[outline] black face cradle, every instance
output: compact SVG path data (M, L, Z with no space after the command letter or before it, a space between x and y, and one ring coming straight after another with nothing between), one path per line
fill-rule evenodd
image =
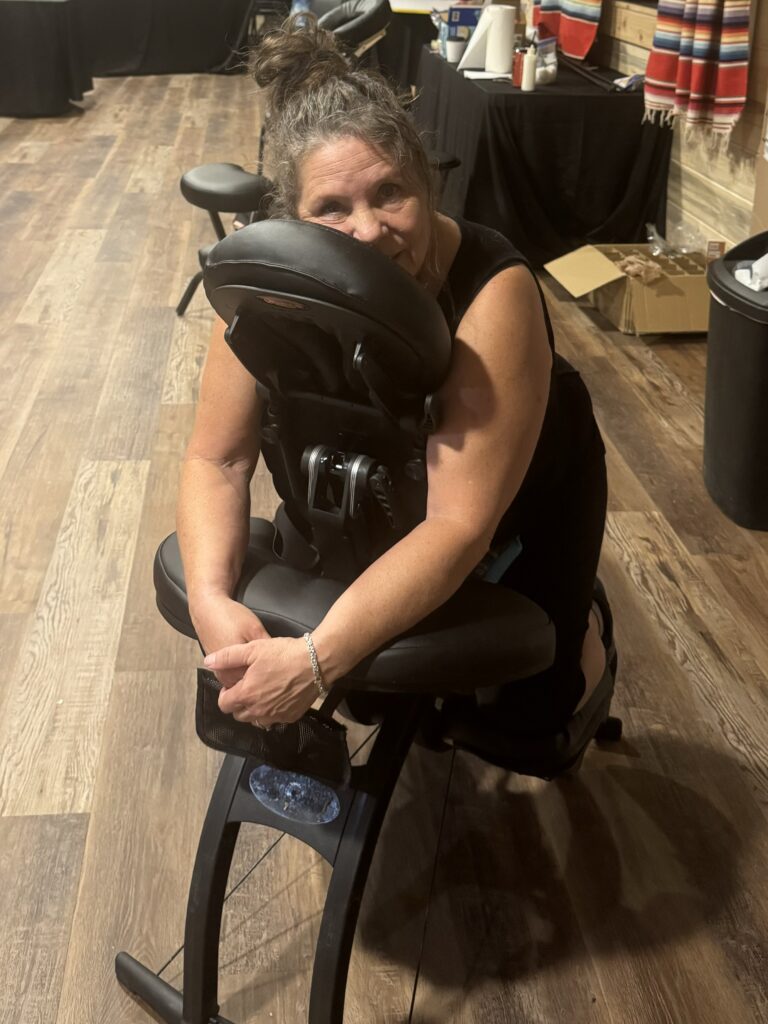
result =
M210 253L204 276L205 290L214 309L232 329L230 343L246 366L260 379L266 374L269 362L280 360L280 353L258 354L273 345L293 347L301 359L308 335L314 335L317 363L337 364L339 356L331 350L338 346L346 364L354 363L357 346L363 344L364 358L404 396L435 391L446 375L451 359L451 338L437 301L412 277L374 249L332 229L310 223L273 220L250 225L222 240ZM237 319L258 327L259 339L250 344L235 345ZM298 324L301 342L292 341Z

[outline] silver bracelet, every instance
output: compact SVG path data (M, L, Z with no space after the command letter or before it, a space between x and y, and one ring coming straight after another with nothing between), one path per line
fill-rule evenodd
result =
M307 647L312 667L314 678L314 682L320 696L324 698L330 693L326 686L320 666L311 633L306 631L303 635L303 637Z

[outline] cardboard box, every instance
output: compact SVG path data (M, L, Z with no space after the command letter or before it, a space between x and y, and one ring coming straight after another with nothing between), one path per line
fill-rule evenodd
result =
M640 244L613 244L609 245L587 245L544 265L545 269L575 298L588 297L589 301L621 331L628 334L703 333L707 331L710 299L706 278L706 257L702 254L669 254L651 255L651 246ZM629 276L616 265L632 254L649 260L661 270L662 277L645 284L640 277Z

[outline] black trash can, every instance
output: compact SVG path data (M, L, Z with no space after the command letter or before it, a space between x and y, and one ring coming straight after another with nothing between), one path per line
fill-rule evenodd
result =
M768 530L768 291L756 292L736 281L732 273L740 261L755 260L768 253L768 230L740 244L709 265L708 280L711 296L706 378L704 439L704 480L709 493L725 514L737 524L751 529Z

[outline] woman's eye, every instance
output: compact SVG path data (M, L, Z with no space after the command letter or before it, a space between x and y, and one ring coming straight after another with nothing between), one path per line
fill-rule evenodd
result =
M399 199L402 194L402 190L400 186L394 183L387 183L382 185L379 191L379 195L384 202L388 202Z
M319 210L318 216L323 217L333 217L341 215L343 213L341 205L337 202L333 201L323 203Z

